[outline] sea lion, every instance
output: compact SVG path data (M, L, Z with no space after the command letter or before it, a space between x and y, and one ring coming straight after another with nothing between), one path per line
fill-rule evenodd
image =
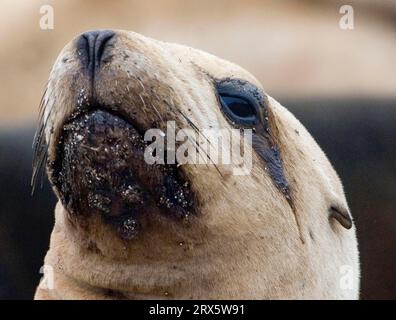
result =
M36 291L35 299L131 299L154 298L193 299L356 299L359 294L359 263L355 230L340 180L323 152L303 126L283 107L266 93L258 81L244 69L207 53L184 46L157 41L132 32L117 30L98 30L84 33L73 40L62 50L53 68L42 100L41 119L36 138L34 179L45 162L48 175L59 201L55 210L55 224L45 262L46 275ZM205 165L148 164L143 155L148 145L143 138L150 128L164 129L171 120L177 128L189 128L197 132L207 128L251 130L252 167L249 174L237 175L227 166L213 162ZM197 151L203 141L192 141Z

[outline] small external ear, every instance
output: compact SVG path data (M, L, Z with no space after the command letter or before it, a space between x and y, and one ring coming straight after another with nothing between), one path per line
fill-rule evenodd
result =
M343 227L347 229L351 229L353 224L353 222L350 214L348 210L348 209L341 207L333 205L329 208L329 219L334 219L338 221Z

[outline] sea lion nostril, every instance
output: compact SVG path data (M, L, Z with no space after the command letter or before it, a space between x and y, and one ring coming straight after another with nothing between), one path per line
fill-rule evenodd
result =
M113 31L107 30L101 31L93 31L87 32L81 35L78 39L76 44L79 56L82 63L84 67L88 69L91 74L94 73L96 68L100 67L101 62L105 51L109 44L109 40L113 38L115 34Z

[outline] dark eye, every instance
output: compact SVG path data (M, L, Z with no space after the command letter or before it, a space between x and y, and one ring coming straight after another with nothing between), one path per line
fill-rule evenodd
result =
M228 95L223 94L219 94L222 109L229 119L237 124L246 125L255 125L258 121L258 113L256 108L251 102L246 99L239 97Z

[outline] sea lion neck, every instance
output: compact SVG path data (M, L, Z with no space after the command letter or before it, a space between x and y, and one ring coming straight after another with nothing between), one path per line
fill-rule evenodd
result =
M227 298L222 289L226 284L228 272L234 269L252 268L252 261L241 257L241 248L237 246L238 239L224 238L224 235L207 233L188 238L182 235L162 239L161 244L152 238L145 242L122 242L116 235L111 236L112 228L103 228L104 224L96 224L95 219L88 221L86 226L76 225L68 212L58 203L56 209L56 219L54 231L51 237L51 247L59 249L49 251L45 259L45 264L51 268L55 275L55 291L62 298L68 298L62 288L57 287L66 281L78 292L84 291L84 295L91 297L126 299L180 299ZM209 243L229 241L235 261L227 267L218 258L223 249L211 246ZM245 275L241 275L241 279L232 284L231 296L246 295L252 294L244 291L238 283L245 281ZM254 242L262 240L256 238ZM80 268L74 268L78 264Z

